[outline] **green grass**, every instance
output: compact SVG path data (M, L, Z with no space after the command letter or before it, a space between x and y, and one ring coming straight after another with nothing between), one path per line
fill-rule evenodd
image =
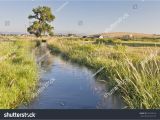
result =
M107 45L103 43L95 44L95 42L89 42L85 40L81 39L54 38L48 42L50 49L55 53L61 53L65 58L69 59L74 62L84 65L95 70L95 71L103 67L105 68L98 74L99 79L105 79L107 84L109 84L111 90L115 86L120 84L118 93L123 97L124 101L129 108L143 108L147 109L152 108L156 109L160 108L160 61L159 63L160 57L160 47L133 47L125 45L118 45L115 43Z
M23 103L24 104L28 102L32 99L33 91L34 93L37 83L37 76L38 70L37 72L37 67L34 56L31 53L31 47L33 47L33 45L31 42L23 41L15 41L13 42L0 42L0 58L6 58L0 60L0 109L10 109L18 107L19 105Z
M118 83L123 83L120 87L122 92L123 98L130 108L143 108L147 109L152 108L157 108L157 110L160 106L160 95L159 97L160 91L160 61L156 59L155 55L152 59L145 61L134 63L129 59L126 56L124 60L118 61L117 62L118 65L115 69L116 73L114 79Z
M114 45L115 44L120 45L124 45L134 47L148 47L146 46L150 47L154 47L155 46L160 47L160 41L156 41L153 39L148 39L150 40L147 39L143 40L145 39L140 39L134 40L136 39L130 40L125 40L117 39L105 38L103 39L96 39L95 44L99 44Z

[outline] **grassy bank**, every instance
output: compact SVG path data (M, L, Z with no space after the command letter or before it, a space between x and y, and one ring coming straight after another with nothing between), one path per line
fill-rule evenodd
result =
M35 89L37 82L37 66L34 58L32 54L31 53L31 49L33 46L34 45L30 42L24 41L9 41L5 42L0 42L0 109L4 109L15 108L22 103L25 103L31 100L33 92Z
M95 70L95 71L103 67L105 68L98 74L100 79L106 80L106 84L110 84L110 90L117 85L119 89L117 90L122 96L128 108L146 108L144 109L153 108L159 108L160 106L160 63L160 47L133 47L125 45L110 44L98 43L94 40L88 41L86 39L54 38L48 42L50 49L55 53L61 53L65 58L69 59L74 62L84 65Z

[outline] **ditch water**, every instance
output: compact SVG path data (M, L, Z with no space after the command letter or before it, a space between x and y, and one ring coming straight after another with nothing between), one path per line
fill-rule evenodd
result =
M94 73L85 67L64 60L59 56L51 55L45 44L42 44L41 48L38 50L36 52L37 59L40 61L39 63L41 70L41 72L39 84L39 95L27 105L26 106L22 106L19 108L26 109L120 109L124 107L123 103L120 97L114 94L107 97L103 97L106 92L106 88L105 84L97 81L93 76Z

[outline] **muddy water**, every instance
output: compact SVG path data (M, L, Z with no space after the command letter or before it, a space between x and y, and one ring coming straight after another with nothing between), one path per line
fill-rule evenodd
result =
M80 66L64 60L59 56L51 55L48 51L45 45L41 45L41 49L39 49L37 53L37 57L41 70L40 80L39 85L39 95L32 101L26 106L22 106L19 108L32 109L119 109L123 108L124 104L123 106L121 99L116 95L111 95L107 97L103 97L106 91L106 86L102 83L98 82L93 76L94 73L85 67Z

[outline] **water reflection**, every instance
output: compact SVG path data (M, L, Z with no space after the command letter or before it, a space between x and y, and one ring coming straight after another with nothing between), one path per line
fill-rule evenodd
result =
M92 77L93 73L85 67L79 66L63 60L61 57L50 55L52 54L48 54L40 61L39 65L40 65L42 70L40 84L42 85L47 81L52 80L50 79L55 79L54 83L50 85L36 98L27 106L24 106L20 108L41 109L112 109L123 108L123 105L121 99L117 96L113 95L106 98L104 96L106 89L104 84L96 81L95 78ZM43 56L48 51L45 45L42 45L41 48L36 51L36 53L37 59Z

